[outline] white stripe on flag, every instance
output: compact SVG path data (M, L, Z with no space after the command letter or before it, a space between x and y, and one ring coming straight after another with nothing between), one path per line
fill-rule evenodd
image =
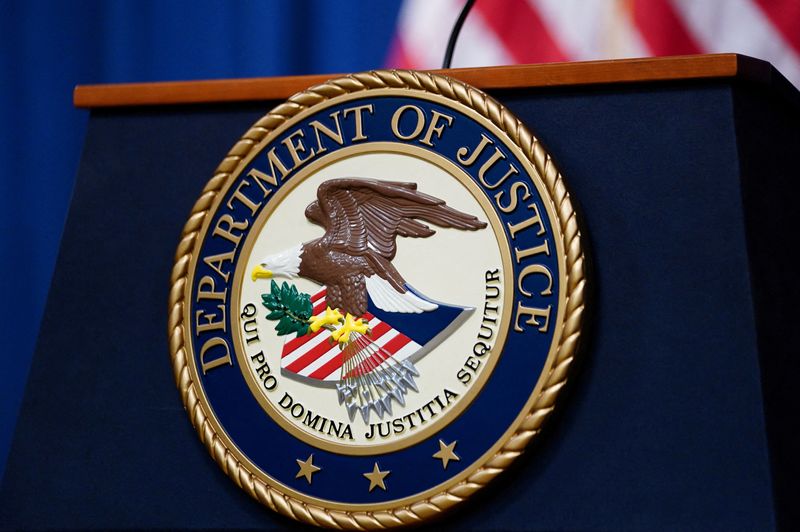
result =
M286 367L294 362L309 351L328 339L329 335L322 331L304 344L281 358L281 367Z
M454 24L463 6L463 1L453 0L406 0L400 14L398 34L405 52L416 68L424 69L437 68L441 66L445 53L450 30ZM453 57L452 66L483 66L512 64L513 60L502 44L502 39L495 35L482 19L477 11L473 11L467 19L462 29Z
M398 361L402 361L409 357L418 351L422 347L412 340L398 351L394 355L392 358Z
M735 52L770 61L785 76L797 86L800 86L800 58L786 42L778 29L774 27L762 10L750 0L673 0L674 7L694 36L707 52Z
M683 26L700 49L705 53L724 52L740 53L769 61L793 83L800 88L800 54L789 42L782 31L775 25L767 12L754 0L665 0L683 22ZM642 31L634 19L633 10L661 9L656 5L651 6L644 2L634 5L628 0L525 0L538 15L558 49L571 60L590 60L649 56L653 54ZM441 64L449 31L463 6L463 0L406 0L401 11L397 36L410 67L424 69L437 67ZM529 40L529 36L518 30L511 32L497 31L484 21L480 9L475 9L467 19L454 54L453 66L508 64L513 62L513 55L508 52L516 42Z
M334 343L329 350L322 354L308 365L297 372L300 375L305 376L309 375L339 354L341 351L336 343ZM369 326L373 327L381 321L375 318L369 322ZM324 331L319 335L324 337L326 341L331 336ZM283 363L281 367L285 367Z
M538 12L551 34L565 53L573 60L592 60L629 57L640 57L650 55L650 51L628 17L616 3L605 0L527 0Z
M388 363L391 360L402 361L414 354L421 348L421 345L409 339L409 342L397 351L389 356L379 364L368 371L373 371ZM402 334L394 329L393 328L374 342L382 347L395 337ZM324 380L332 380L334 379L327 378ZM351 372L354 368L350 368ZM392 336L389 338L386 336Z
M405 52L416 68L435 68L440 66L446 47L448 36L447 28L452 27L459 13L458 2L451 0L432 1L428 0L407 0L402 7L399 20L399 34Z
M473 67L514 64L513 57L503 44L503 36L498 35L489 27L476 9L466 20L454 51L452 62L452 67L464 67L469 66ZM441 49L441 57L436 68L440 67L446 47ZM520 39L526 36L519 36Z
M281 367L287 367L304 355L330 338L330 334L326 330L322 330L317 334L304 344L293 351L285 355L281 360ZM331 349L319 357L326 357L330 360L329 354L339 352L338 346L334 344ZM374 328L381 321L377 318L373 318L369 323L369 328ZM310 366L307 366L298 373L302 374Z
M304 368L301 369L297 374L304 376L308 376L322 366L340 354L340 350L336 344L333 347Z
M397 352L389 356L375 368L373 370L381 366L390 360L397 358L399 353L403 352L403 358L398 360L403 360L421 348L422 347L411 340L409 343ZM390 330L373 343L383 346L390 340L402 334L394 329L390 329ZM343 367L340 367L335 371L323 379L327 381L340 380L342 377ZM406 353L407 349L410 351Z
M373 345L381 347L385 346L388 342L400 334L398 331L392 328L385 333L379 338L373 341ZM389 357L391 359L393 355Z

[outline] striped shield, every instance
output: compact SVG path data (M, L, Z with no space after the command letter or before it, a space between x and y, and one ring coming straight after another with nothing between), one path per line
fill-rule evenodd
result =
M310 332L300 336L288 335L282 348L281 367L284 374L332 384L375 371L389 364L401 363L406 360L417 360L441 341L475 309L436 303L440 306L435 311L416 314L389 312L378 309L370 300L367 313L360 317L369 323L370 334L359 337L354 343L343 350L331 338L330 331L321 327L315 334ZM311 297L314 316L324 313L326 308L326 289L324 287ZM434 302L410 288L406 287L420 297L430 302ZM357 354L348 357L351 351Z

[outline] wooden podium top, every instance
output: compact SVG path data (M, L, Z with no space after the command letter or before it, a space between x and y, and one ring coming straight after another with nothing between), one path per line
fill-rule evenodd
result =
M772 66L767 62L736 54L714 54L685 56L527 65L435 70L485 90L531 87L555 87L642 82L735 78L768 83L772 82ZM310 86L324 82L338 76L334 74L299 76L196 81L91 85L77 86L74 91L74 105L79 108L89 108L234 102L284 99Z

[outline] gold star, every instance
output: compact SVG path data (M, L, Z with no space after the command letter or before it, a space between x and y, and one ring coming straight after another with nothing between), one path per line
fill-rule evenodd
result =
M313 464L313 453L304 462L299 459L295 459L300 469L299 470L295 478L305 477L309 484L313 483L312 482L312 475L317 472L321 470L321 468Z
M378 466L377 462L375 462L373 471L369 473L363 473L363 476L367 478L370 482L369 490L370 492L377 486L385 491L386 487L384 483L384 478L389 475L392 471L381 471Z
M439 444L440 450L432 455L433 458L442 460L442 464L444 469L446 469L448 465L449 461L460 461L460 458L454 453L454 449L458 441L454 441L447 445L441 440L439 440Z

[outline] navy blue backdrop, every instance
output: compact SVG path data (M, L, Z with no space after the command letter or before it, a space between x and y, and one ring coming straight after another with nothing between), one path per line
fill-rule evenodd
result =
M306 0L264 1L258 2L101 0L89 1L0 0L0 244L0 292L4 300L0 307L0 329L2 341L0 376L0 479L3 471L47 293L78 162L88 112L72 108L72 90L75 84L263 76L361 71L384 66L400 2L377 2Z

